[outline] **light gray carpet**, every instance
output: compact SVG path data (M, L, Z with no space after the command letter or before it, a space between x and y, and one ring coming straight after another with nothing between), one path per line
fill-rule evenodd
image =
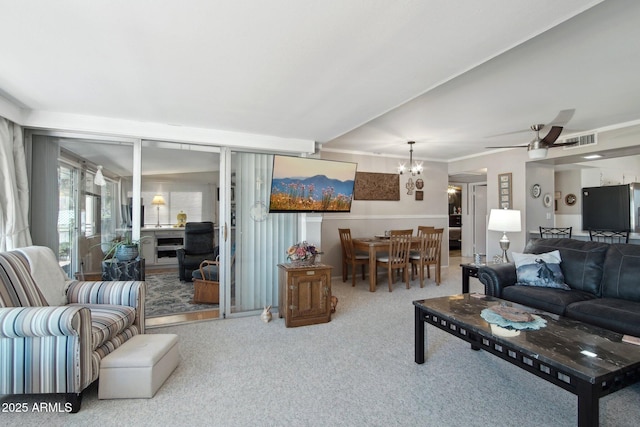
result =
M192 303L194 291L194 287L193 282L180 282L177 271L173 273L147 274L145 280L147 283L147 294L145 302L145 314L147 318L194 311L209 310L218 308L218 304L196 304Z
M174 333L178 335L182 362L153 399L127 400L98 400L95 384L85 392L82 410L77 414L0 414L2 425L38 425L167 426L185 425L202 426L343 426L576 426L577 397L488 353L472 351L467 343L428 325L428 361L423 365L414 364L414 319L412 300L460 293L460 268L454 258L450 271L443 270L444 283L437 288L431 281L421 290L415 281L409 291L399 282L389 294L384 273L379 275L379 292L369 293L367 283L359 280L355 289L340 280L333 280L333 293L340 299L331 323L288 329L276 314L272 323L265 324L256 316L211 321L154 329L149 333ZM640 417L640 386L636 385L600 399L601 426L636 426ZM471 279L471 291L483 290L476 279ZM18 397L8 400L35 402L43 399Z

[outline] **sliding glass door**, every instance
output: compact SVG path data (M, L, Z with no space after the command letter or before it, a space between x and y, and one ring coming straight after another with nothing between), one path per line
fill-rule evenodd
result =
M298 218L297 214L268 214L268 200L274 155L234 151L228 147L144 140L128 140L105 137L105 141L74 135L48 133L44 135L29 134L33 141L31 227L34 243L56 248L62 265L70 276L91 280L100 279L105 245L128 234L134 239L141 238L141 258L145 259L148 290L147 307L159 308L162 316L192 310L193 284L179 280L176 250L184 244L185 233L182 221L197 222L210 221L214 223L214 244L220 248L220 304L196 307L196 311L219 311L219 316L238 315L278 305L278 263L285 262L287 248L298 240ZM179 292L184 302L172 306L163 295L153 297L155 290L172 288ZM105 181L96 178L99 170ZM147 311L147 318L157 317Z
M125 170L131 175L133 142L105 138L105 140L81 138L73 135L52 133L43 135L27 132L26 141L31 153L31 221L30 226L33 244L51 247L57 254L61 266L70 278L101 279L101 263L104 256L103 246L123 233L124 220L120 191L122 182L120 178Z

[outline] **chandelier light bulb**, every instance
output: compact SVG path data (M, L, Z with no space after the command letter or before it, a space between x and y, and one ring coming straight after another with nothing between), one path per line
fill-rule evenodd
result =
M402 175L406 170L410 171L412 176L419 175L423 170L422 162L417 162L419 161L413 162L413 144L415 144L415 141L409 141L408 143L410 146L410 152L409 167L407 167L405 163L400 163L398 169L398 173Z

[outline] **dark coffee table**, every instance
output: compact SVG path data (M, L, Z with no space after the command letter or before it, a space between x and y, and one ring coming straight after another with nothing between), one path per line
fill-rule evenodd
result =
M415 362L421 364L425 362L425 323L428 323L470 343L473 349L487 351L578 396L578 426L599 426L599 398L640 381L640 346L622 342L622 335L577 321L489 296L463 294L452 296L414 301L415 311ZM525 309L547 320L547 326L539 330L514 332L493 327L480 316L482 309L503 303Z

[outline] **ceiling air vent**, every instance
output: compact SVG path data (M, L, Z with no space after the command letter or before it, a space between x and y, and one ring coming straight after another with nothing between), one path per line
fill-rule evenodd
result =
M562 141L565 143L575 143L574 145L570 145L564 146L564 150L587 146L589 145L593 145L597 144L597 134L589 134L568 138Z

